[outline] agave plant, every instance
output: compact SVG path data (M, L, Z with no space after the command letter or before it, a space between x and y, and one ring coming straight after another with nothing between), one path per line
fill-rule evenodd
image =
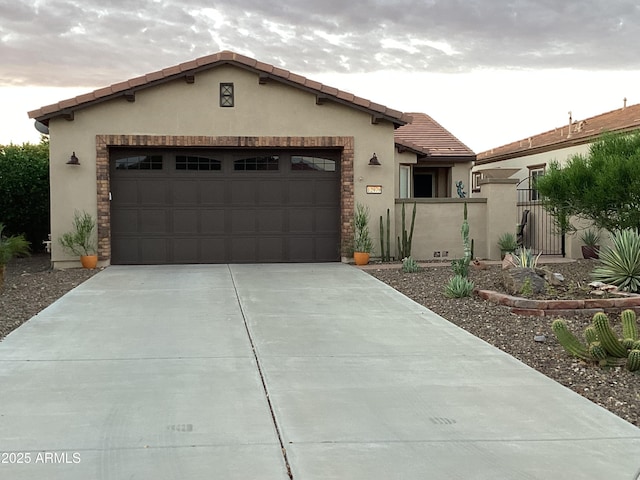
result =
M615 285L621 290L637 293L640 289L640 235L636 229L627 229L613 233L611 237L612 242L612 246L606 246L600 250L600 266L596 267L592 273L592 279L606 283Z
M521 252L512 254L512 263L517 267L526 268L530 268L534 269L537 267L537 263L540 257L542 252L538 253L538 255L534 255L531 249L523 248Z
M451 278L445 288L445 296L452 298L462 298L470 296L475 286L474 282L460 275L456 275Z

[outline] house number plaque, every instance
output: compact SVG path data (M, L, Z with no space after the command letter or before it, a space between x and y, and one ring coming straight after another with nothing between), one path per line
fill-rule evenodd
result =
M382 192L382 186L380 185L367 185L366 188L366 193L369 194L381 194Z

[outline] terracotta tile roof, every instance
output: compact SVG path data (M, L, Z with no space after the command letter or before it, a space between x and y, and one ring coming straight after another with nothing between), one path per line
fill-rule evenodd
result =
M232 64L259 73L262 81L272 80L281 82L321 95L323 99L338 102L370 113L378 118L386 119L397 125L405 125L411 118L401 112L308 79L285 70L230 51L223 51L186 62L106 87L101 89L28 112L30 118L34 118L46 124L50 118L60 115L70 113L74 110L91 105L162 83L183 77L187 77L223 64Z
M394 135L396 144L400 149L404 148L412 151L420 155L425 155L429 157L438 157L459 158L467 161L471 161L475 160L475 153L468 147L447 130L429 116L423 113L408 113L412 118L412 122L396 129Z
M629 106L582 120L575 119L569 129L569 124L558 127L553 130L546 132L477 154L477 165L559 149L591 142L603 133L608 132L616 132L634 130L640 128L640 104Z

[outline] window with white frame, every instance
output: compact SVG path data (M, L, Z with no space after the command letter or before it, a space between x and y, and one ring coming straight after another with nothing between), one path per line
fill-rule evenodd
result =
M410 198L411 194L411 167L408 165L400 165L400 172L399 179L400 177L399 194L399 198Z
M472 172L472 192L480 192L481 190L480 185L479 183L482 177L482 173L480 172Z
M540 194L536 188L536 184L537 180L545 174L546 164L539 165L528 166L529 171L530 185L529 184L530 192L530 200L535 201L540 200Z

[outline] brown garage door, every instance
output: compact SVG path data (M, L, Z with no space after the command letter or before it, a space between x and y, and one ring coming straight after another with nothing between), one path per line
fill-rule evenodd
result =
M111 224L112 264L246 263L253 262L322 262L339 260L340 226L339 151L188 150L111 150Z

